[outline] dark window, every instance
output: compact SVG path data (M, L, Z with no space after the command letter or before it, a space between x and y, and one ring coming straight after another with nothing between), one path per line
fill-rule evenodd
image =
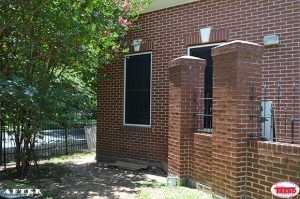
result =
M151 88L151 54L141 54L143 55L126 56L125 72L126 76L125 77L125 120L125 124L144 125L150 125L150 116L151 112L150 108Z
M207 65L205 69L205 73L204 90L204 128L207 129L212 129L212 100L213 94L212 90L213 82L213 62L211 54L211 49L215 46L212 46L208 47L194 48L190 49L190 55L196 57L204 59L206 59L207 63Z

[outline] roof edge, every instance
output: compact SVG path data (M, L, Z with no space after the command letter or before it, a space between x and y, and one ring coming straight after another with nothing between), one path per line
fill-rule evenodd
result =
M152 3L145 9L143 13L148 13L154 11L163 9L172 7L189 3L199 1L197 0L152 0Z

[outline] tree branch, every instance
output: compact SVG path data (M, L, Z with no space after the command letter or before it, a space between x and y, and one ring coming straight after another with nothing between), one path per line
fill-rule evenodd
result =
M46 5L51 1L53 0L48 0L46 1L36 8L31 14L30 21L32 20L34 15ZM10 26L14 25L13 24L17 25L18 24L24 23L24 21L20 21L22 22L10 23L9 23L5 26L1 27L0 31L0 35L2 34L4 30Z
M51 1L53 0L48 0L46 1L35 9L31 14L31 18L32 17L40 10L47 4Z

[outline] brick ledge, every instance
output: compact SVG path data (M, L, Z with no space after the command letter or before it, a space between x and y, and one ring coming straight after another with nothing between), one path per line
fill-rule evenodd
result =
M120 130L126 131L131 132L129 131L133 132L131 131L138 132L152 132L152 127L148 127L132 126L124 126L124 125L120 127Z

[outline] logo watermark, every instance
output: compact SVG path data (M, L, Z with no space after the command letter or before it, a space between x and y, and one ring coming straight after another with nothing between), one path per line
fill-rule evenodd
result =
M297 196L299 193L299 186L294 183L290 182L278 182L271 187L271 191L274 196L281 198L289 198Z
M42 195L42 193L41 189L10 189L6 189L2 187L0 187L0 198L2 197L6 198L7 197L25 197L23 196L29 197L38 196Z

